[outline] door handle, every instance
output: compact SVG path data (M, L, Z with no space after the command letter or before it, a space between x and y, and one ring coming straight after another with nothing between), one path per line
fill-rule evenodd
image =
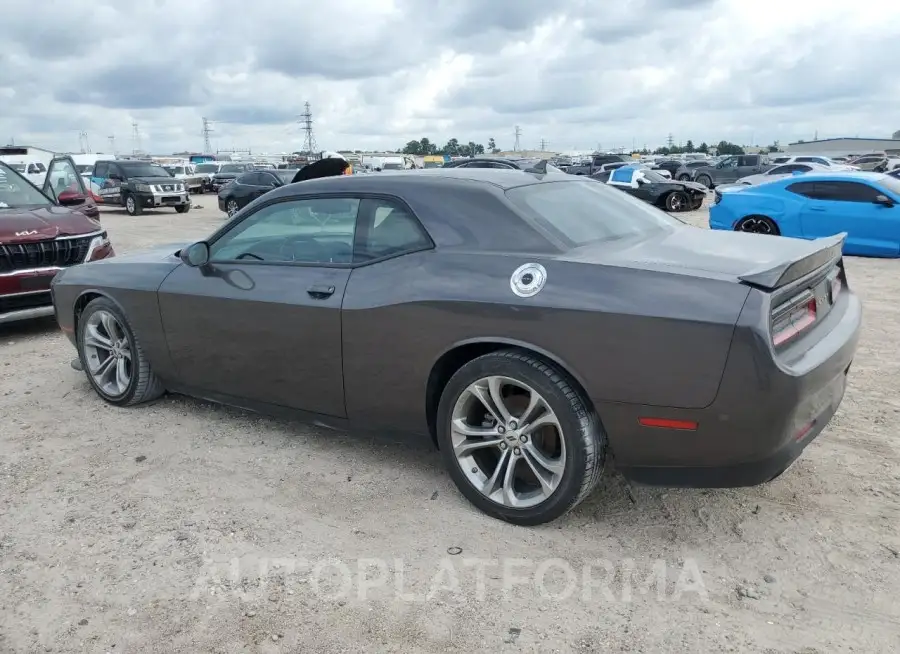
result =
M812 211L822 212L826 211L826 208L821 206L820 206L813 205L808 208Z
M313 285L307 289L307 293L312 297L316 299L325 299L333 295L336 287L328 285Z

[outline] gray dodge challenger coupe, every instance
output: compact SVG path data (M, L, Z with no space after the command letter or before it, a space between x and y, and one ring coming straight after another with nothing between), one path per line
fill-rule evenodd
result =
M205 241L127 255L62 270L52 284L57 321L75 346L87 378L101 399L116 405L140 404L170 391L343 429L419 433L434 440L461 492L483 512L515 524L534 525L556 519L581 502L596 486L608 456L626 477L647 484L699 487L733 487L760 484L779 476L826 426L840 403L860 332L861 303L848 287L841 252L844 235L811 241L694 228L622 192L584 178L529 171L460 168L336 177L289 184L257 198Z

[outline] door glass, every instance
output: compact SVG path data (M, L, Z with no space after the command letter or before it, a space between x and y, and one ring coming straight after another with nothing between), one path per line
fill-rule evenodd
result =
M263 207L243 220L211 245L211 261L218 262L241 260L248 261L322 263L350 263L352 259L353 243L360 200L348 198L317 198L282 202Z
M47 176L45 180L43 190L55 201L65 200L67 196L87 195L81 177L74 165L69 159L56 159L51 162Z
M869 203L873 203L879 192L874 188L864 184L852 182L843 182L836 181L832 182L816 182L816 193L819 198L824 200L850 202Z
M431 248L431 242L418 221L404 206L397 202L384 199L366 200L366 209L361 215L371 217L372 224L365 226L355 244L354 255L354 262L361 262Z

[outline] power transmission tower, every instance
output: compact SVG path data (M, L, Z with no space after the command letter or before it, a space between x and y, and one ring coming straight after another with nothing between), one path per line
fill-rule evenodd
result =
M132 132L133 150L133 154L137 155L141 150L141 140L138 122L134 121L132 123Z
M520 151L520 138L522 134L521 128L516 124L514 133L515 135L515 139L514 144L513 151Z
M112 154L116 154L116 150L115 141L116 138L115 135L110 135L108 136L109 146Z
M304 112L300 117L300 123L305 134L303 146L301 150L312 156L317 150L313 129L313 120L310 103L306 102L304 105Z
M540 149L541 151L545 151L548 144L546 140L545 139L541 139L540 144Z
M667 138L667 147L671 149L674 145L674 140L673 136L670 132Z
M90 153L90 148L88 138L88 133L83 130L79 132L79 145L81 153Z
M204 117L202 119L202 134L204 141L204 148L203 152L207 154L212 153L212 148L210 139L210 135L212 134L213 130L211 127L211 121Z

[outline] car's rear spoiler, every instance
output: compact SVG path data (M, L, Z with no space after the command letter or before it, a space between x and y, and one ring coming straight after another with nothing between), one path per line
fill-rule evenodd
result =
M742 283L767 290L775 289L789 284L837 260L841 257L844 242L847 236L846 231L833 236L807 241L809 248L809 252L800 258L784 261L768 267L756 270L738 277Z

